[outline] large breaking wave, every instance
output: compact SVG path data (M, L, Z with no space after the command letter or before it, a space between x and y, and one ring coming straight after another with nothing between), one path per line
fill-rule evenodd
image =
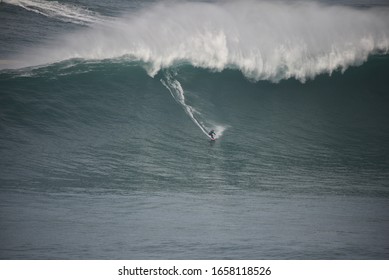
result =
M91 28L57 38L51 44L27 50L9 65L2 67L15 68L47 64L77 58L88 60L102 60L107 59L137 61L143 64L149 74L153 76L162 69L183 64L219 71L226 69L238 69L249 79L278 81L282 79L294 78L304 81L322 73L331 73L337 70L345 71L349 66L362 64L372 54L389 52L389 10L385 8L360 8L340 6L330 6L317 3L297 2L298 3L244 1L228 2L200 3L189 2L181 3L160 3L152 5L128 16L123 16L103 25L99 24Z

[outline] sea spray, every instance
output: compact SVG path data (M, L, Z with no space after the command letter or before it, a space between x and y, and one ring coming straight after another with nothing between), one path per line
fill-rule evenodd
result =
M379 52L387 53L389 48L389 11L385 8L362 9L353 7L323 5L316 3L299 2L291 4L282 2L244 1L228 2L201 3L187 2L157 3L130 14L91 28L56 38L48 45L26 50L16 58L11 58L10 61L19 61L2 67L16 68L27 66L47 64L70 59L101 60L108 59L134 61L142 62L151 77L163 69L182 64L187 64L216 71L227 69L238 69L250 80L270 80L276 82L282 79L295 78L301 81L314 78L317 74L330 73L337 70L343 71L353 65L358 65L366 61L369 55Z

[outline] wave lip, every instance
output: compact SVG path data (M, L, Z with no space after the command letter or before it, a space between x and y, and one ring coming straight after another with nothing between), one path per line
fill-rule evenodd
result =
M65 36L48 46L43 46L26 55L22 64L27 66L51 63L69 59L78 58L89 60L116 59L142 62L152 77L162 69L185 63L215 71L221 71L225 69L239 69L247 78L255 81L262 80L278 81L282 79L294 78L304 81L322 73L331 73L339 69L343 71L353 65L358 65L367 60L368 56L377 52L389 53L389 10L381 7L379 10L374 8L367 9L339 6L325 6L321 4L300 2L296 3L242 1L238 3L228 2L210 3L159 3L111 22Z

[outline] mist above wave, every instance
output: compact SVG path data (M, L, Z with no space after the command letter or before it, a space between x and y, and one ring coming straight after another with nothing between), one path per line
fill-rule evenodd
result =
M317 3L297 2L290 4L283 2L226 1L213 3L175 2L155 4L127 16L123 16L103 25L99 24L91 28L57 38L51 44L27 51L20 62L12 67L19 67L46 64L76 58L91 60L113 59L138 61L144 64L146 69L151 76L155 75L159 70L183 63L188 63L194 66L219 71L227 68L239 69L248 79L277 81L293 77L302 81L323 73L330 73L336 70L346 70L349 66L364 63L370 54L378 52L387 53L389 48L389 11L383 8L360 9L342 6L329 6Z

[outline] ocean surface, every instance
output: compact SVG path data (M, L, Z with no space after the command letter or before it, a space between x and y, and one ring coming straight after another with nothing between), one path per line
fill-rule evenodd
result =
M387 1L200 1L90 1L3 0L0 4L0 259L389 259L389 7ZM217 141L211 141L207 133L213 129L216 133Z

